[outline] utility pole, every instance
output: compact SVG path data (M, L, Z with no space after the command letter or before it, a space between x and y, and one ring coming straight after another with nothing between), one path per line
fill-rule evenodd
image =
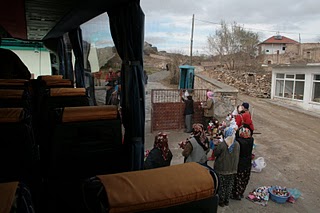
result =
M193 44L193 40L194 26L194 15L193 13L192 22L192 27L191 36L191 40L190 55L190 65L192 65L192 54Z

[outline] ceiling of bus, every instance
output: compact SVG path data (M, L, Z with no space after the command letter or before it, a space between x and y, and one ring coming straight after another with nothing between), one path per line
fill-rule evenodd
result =
M88 0L84 1L72 0L7 0L6 7L0 7L0 25L8 31L11 36L18 38L33 40L39 40L57 37L79 25L108 10L132 1L140 1L138 0Z

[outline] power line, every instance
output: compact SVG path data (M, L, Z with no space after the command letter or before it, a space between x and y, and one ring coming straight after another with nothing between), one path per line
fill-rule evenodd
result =
M270 32L277 33L280 31L278 30L268 30L255 28L243 27L243 29L250 30L252 30L260 32ZM320 34L312 33L305 33L293 32L285 31L281 31L282 33L289 34L296 34L311 35L315 35L320 36ZM214 22L206 20L194 19L201 22L212 24L215 25L221 25L221 23Z

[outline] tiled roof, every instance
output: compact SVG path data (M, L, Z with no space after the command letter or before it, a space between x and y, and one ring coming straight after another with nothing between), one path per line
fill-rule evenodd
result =
M296 41L291 39L284 36L276 35L278 36L273 36L260 43L261 44L280 44L278 43L285 44L295 44L299 42Z

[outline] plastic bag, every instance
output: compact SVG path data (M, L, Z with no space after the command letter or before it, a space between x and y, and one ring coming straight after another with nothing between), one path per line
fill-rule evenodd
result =
M252 172L256 172L260 173L263 169L264 168L266 167L266 163L263 157L261 157L257 158L258 159L252 161L252 165L251 170Z

